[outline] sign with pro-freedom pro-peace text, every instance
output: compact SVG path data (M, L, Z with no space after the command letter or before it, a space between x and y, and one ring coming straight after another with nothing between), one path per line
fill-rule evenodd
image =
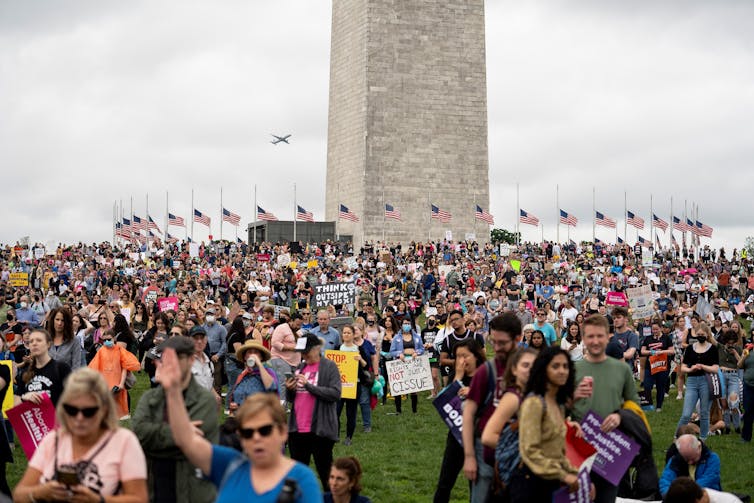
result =
M346 305L355 303L355 282L334 282L321 285L315 285L314 290L313 306L316 308L322 308L331 305Z
M428 354L406 359L402 361L398 359L386 362L386 366L390 391L392 396L398 396L416 392L433 390L433 385Z

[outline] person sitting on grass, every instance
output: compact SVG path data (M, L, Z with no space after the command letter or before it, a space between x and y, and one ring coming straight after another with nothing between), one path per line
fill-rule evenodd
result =
M720 457L710 450L705 444L694 435L683 434L675 442L678 453L672 456L664 468L660 481L660 492L665 496L674 480L678 478L687 476L693 478L702 488L709 488L721 491Z

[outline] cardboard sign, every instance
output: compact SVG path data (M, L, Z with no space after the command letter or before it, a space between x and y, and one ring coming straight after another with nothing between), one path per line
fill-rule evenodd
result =
M459 381L454 381L449 385L443 389L433 401L433 404L436 408L441 418L460 445L463 445L462 436L463 417L462 416L462 402L457 393L461 388Z
M12 272L9 276L9 282L11 286L16 287L29 287L29 274L25 272Z
M355 399L357 390L358 378L359 353L352 351L344 351L326 350L325 357L336 364L340 373L341 379L341 398Z
M651 288L647 285L633 288L628 288L626 291L628 298L629 305L632 311L632 317L635 319L651 317L654 313L654 308Z
M179 300L177 296L172 296L170 297L162 297L157 300L158 308L160 312L163 312L172 310L177 312L179 309Z
M624 292L611 292L613 291L607 293L605 303L608 306L617 306L628 307L628 301Z
M432 391L433 385L428 354L424 354L413 358L407 358L403 361L398 359L386 362L386 365L391 396L398 396L423 391Z
M31 402L24 402L19 405L8 410L7 415L18 437L27 459L31 459L39 444L48 432L55 428L55 409L48 395L44 393L44 398L40 404L35 404Z
M315 292L312 301L313 308L322 308L331 305L346 305L355 303L355 283L353 282L335 282L322 285L316 285L314 288Z
M600 429L603 419L594 412L590 410L582 420L581 425L585 438L598 452L591 469L613 485L617 486L634 458L639 453L639 445L629 437L618 430L614 430L609 433L603 433Z

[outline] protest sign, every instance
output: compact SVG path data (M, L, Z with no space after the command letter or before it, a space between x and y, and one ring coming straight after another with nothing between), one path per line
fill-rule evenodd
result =
M500 256L502 257L506 257L510 255L511 251L511 247L507 244L504 243L500 245Z
M450 230L446 230L445 233L445 240L448 241L452 241L453 237L452 236L452 231Z
M553 503L590 503L591 499L589 494L590 492L591 481L589 476L590 472L589 466L586 464L581 466L578 472L579 487L576 491L572 493L568 491L568 487L562 487L553 494Z
M35 404L31 402L24 402L19 405L8 410L7 415L18 437L27 459L31 459L37 447L47 433L55 428L55 409L48 395L44 393L44 398L40 404Z
M9 386L4 399L2 403L2 407L3 417L7 417L7 410L13 407L14 403L14 398L13 385ZM0 360L0 364L6 365L9 369L11 377L13 374L13 361L9 360Z
M145 304L149 301L157 301L159 290L156 286L151 285L144 290L142 297L142 300Z
M647 285L627 289L628 300L633 320L636 319L651 317L654 313L654 308L651 288Z
M591 469L613 485L617 486L634 458L639 453L639 445L628 436L617 430L605 433L600 430L603 419L594 412L590 410L582 420L581 425L585 439L598 451Z
M351 270L356 270L358 267L357 258L352 256L345 259L345 265Z
M312 269L318 267L319 263L317 259L312 259L307 261L307 266L306 264L307 269Z
M433 389L433 385L428 354L406 359L402 361L398 359L386 362L389 386L391 395L396 396L423 391L429 391Z
M258 253L256 256L256 260L259 262L270 262L271 256L270 258L270 254L264 253Z
M454 381L449 385L443 389L433 401L433 403L444 422L460 445L462 445L462 427L463 423L462 410L462 402L458 395L458 391L462 388L458 381Z
M191 242L193 243L189 243L189 257L192 258L198 258L199 256L199 243L195 243Z
M9 276L9 282L11 286L18 287L29 287L29 274L25 272L12 272Z
M174 260L176 259L172 260L172 267L175 268L180 268L181 264L181 261L179 260Z
M335 282L314 286L314 296L312 303L315 308L320 308L332 305L346 305L355 303L355 282Z
M682 282L678 283L675 283L673 287L674 290L678 292L682 292L686 291L686 284Z
M476 236L475 233L465 233L465 240L468 241L474 241L476 240Z
M510 263L511 266L514 271L519 272L520 272L521 266L521 261L519 260L511 260Z
M278 256L277 261L277 265L280 267L286 267L290 264L291 260L291 259L290 255L286 253L287 254L282 254Z
M39 260L45 257L45 249L43 248L39 248L39 247L34 249L34 255L35 259Z
M355 399L357 390L358 378L359 353L351 351L344 351L326 350L325 357L336 364L340 373L341 381L341 398Z
M615 292L611 291L607 293L605 303L608 306L621 306L626 307L629 305L625 293L621 292Z
M179 307L179 300L177 296L172 296L170 297L162 297L157 300L158 308L160 312L168 311L172 310L177 312Z

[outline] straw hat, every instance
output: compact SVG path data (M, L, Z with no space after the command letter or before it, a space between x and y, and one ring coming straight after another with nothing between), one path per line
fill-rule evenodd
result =
M257 341L250 339L245 342L236 352L236 356L237 360L242 361L244 360L244 355L247 350L254 349L261 353L261 359L263 362L269 360L271 356L270 351Z

